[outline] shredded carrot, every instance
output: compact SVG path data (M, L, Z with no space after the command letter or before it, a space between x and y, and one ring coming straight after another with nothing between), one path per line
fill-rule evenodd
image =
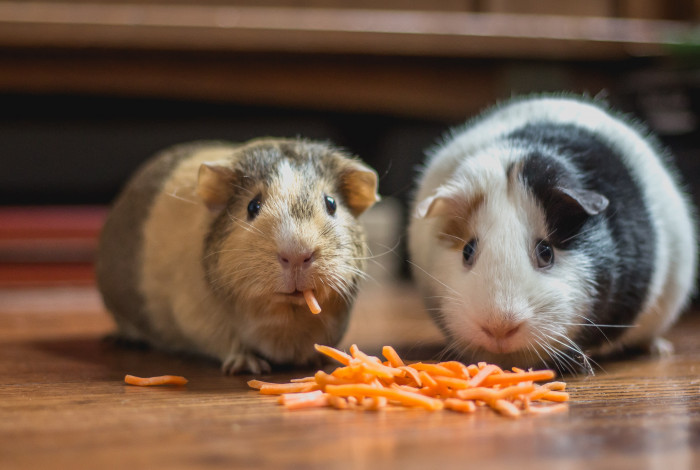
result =
M303 295L308 307L313 314L319 314L321 311L321 307L312 290L308 289L303 291Z
M348 365L351 359L351 356L337 349L327 346L315 344L314 346L317 351L337 361L346 366Z
M407 406L417 406L432 410L442 409L443 405L440 400L407 391L388 388L376 388L370 385L364 384L353 384L351 385L340 385L336 386L330 385L325 388L328 394L340 396L385 397L390 400L395 401Z
M474 401L468 400L462 400L455 398L449 398L444 401L445 408L456 411L468 413L475 412L476 408Z
M469 387L477 387L481 385L485 381L487 377L493 373L497 372L499 370L498 366L489 364L484 366L480 368L479 372L475 375L469 380Z
M423 387L421 378L420 380L420 375L418 371L412 367L408 366L400 366L399 368L405 372L414 381L418 387Z
M502 370L499 366L482 362L466 365L456 361L406 364L391 346L386 346L381 350L386 361L363 352L355 345L350 346L350 354L328 346L315 345L316 350L343 364L330 373L320 370L312 376L293 380L289 383L281 384L252 380L248 382L249 386L260 390L261 394L275 394L280 396L279 402L290 410L319 407L329 407L339 409L377 410L396 405L434 410L448 409L464 413L472 413L481 405L486 405L503 416L517 418L524 414L543 414L559 412L568 409L569 396L564 382L549 382L542 385L535 383L552 379L555 374L552 370L526 371L516 367L511 370Z
M448 377L456 377L457 374L451 370L439 364L414 363L416 364L411 364L413 368L420 371L424 371L432 375L438 375Z
M187 379L181 376L167 375L143 378L131 375L125 375L125 383L132 385L141 386L170 385L184 385L188 383Z
M247 383L251 388L255 388L259 389L261 394L268 394L275 395L289 393L293 393L308 392L318 388L318 384L306 382L298 383L292 383L282 384L263 382L255 380L252 380Z
M485 378L481 384L485 386L504 385L527 381L540 381L553 379L555 375L554 371L548 370L542 370L540 371L536 371L517 373L507 373L491 375Z
M280 403L284 404L286 408L291 410L296 409L319 407L326 406L328 403L328 394L324 393L320 390L310 391L312 392L290 393L280 395Z
M399 367L404 367L405 365L403 361L399 356L393 347L389 346L384 346L382 350L382 354L388 361L390 366L398 368Z

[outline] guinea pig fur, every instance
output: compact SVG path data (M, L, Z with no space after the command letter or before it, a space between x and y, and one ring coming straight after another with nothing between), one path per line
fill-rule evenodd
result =
M660 338L685 306L695 283L696 243L692 211L666 155L641 126L610 111L594 101L571 96L553 95L517 98L489 110L449 135L430 155L420 177L409 232L409 250L415 278L429 311L448 339L448 347L462 356L523 367L547 364L564 371L593 373L591 358L634 348L668 352L671 344Z
M233 373L245 370L255 373L270 370L270 364L304 365L315 357L314 343L337 344L346 328L350 309L363 274L367 248L363 231L356 218L378 200L376 171L331 145L302 140L262 139L238 145L224 142L202 142L178 145L157 155L139 169L116 200L104 226L98 250L97 281L106 306L116 320L119 336L129 340L144 341L161 349L206 355L221 360L224 372ZM319 315L310 313L301 291L312 289L323 310Z

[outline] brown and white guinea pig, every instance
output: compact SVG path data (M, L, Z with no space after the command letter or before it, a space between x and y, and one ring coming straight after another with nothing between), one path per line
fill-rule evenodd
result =
M465 357L524 367L546 364L571 372L583 369L593 374L589 358L629 349L666 350L671 344L659 338L677 318L695 285L696 243L693 215L666 155L641 127L591 100L571 96L551 95L517 98L492 108L448 136L444 143L432 152L420 178L409 233L409 250L417 283L433 317L448 338L448 347Z
M364 233L356 218L377 201L377 174L362 162L329 145L305 140L261 139L246 143L204 142L178 145L157 155L139 169L116 200L104 226L98 250L97 281L106 306L116 320L120 338L145 342L162 349L208 355L221 361L225 373L268 371L271 364L304 365L315 357L314 343L337 344L344 332L363 271L366 248ZM311 291L323 310L318 316L311 313L301 292Z

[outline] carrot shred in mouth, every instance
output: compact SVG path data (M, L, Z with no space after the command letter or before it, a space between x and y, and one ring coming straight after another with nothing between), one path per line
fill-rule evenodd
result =
M435 363L405 363L392 347L385 346L382 353L386 360L365 354L355 345L351 345L350 354L328 346L315 345L315 350L343 364L330 373L320 370L314 376L295 379L285 385L251 380L247 384L265 394L280 394L280 403L290 410L325 407L340 409L376 410L391 406L415 407L433 411L447 409L462 413L472 413L482 407L487 407L506 417L517 418L524 414L538 415L556 413L568 410L569 396L564 382L535 383L553 379L556 374L550 370L524 370L514 367L512 371L503 370L498 366L481 362L477 364L467 365L454 361Z
M319 314L322 310L319 303L311 289L303 290L303 295L308 307L313 314Z

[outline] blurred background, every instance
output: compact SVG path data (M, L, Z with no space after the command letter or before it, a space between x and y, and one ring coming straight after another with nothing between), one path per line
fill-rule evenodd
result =
M92 283L92 262L97 236L108 205L132 171L156 150L180 142L199 139L247 140L259 136L299 136L332 141L364 159L378 171L384 202L365 217L379 266L372 267L374 277L407 277L402 237L413 180L424 153L447 130L495 102L520 93L564 90L605 97L611 104L646 121L673 153L698 202L700 91L700 0L355 0L180 0L0 1L0 287Z

